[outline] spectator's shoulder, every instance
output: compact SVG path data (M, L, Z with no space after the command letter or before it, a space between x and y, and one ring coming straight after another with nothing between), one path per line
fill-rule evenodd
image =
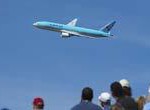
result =
M78 109L81 104L82 103L80 103L76 105L71 108L71 110L78 110Z
M93 103L92 104L94 108L94 110L103 110L100 108L101 107Z
M125 110L123 106L120 104L118 103L114 103L116 104L111 105L110 109L113 110L117 110L115 109L120 110Z

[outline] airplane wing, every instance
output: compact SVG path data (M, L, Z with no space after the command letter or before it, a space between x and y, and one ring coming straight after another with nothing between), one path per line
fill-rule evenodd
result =
M70 36L85 37L90 38L92 38L93 39L97 37L87 36L89 35L83 35L79 33L70 31L62 30L62 33L65 33L69 35Z
M77 19L76 18L74 19L70 22L66 25L72 26L75 26L77 22Z

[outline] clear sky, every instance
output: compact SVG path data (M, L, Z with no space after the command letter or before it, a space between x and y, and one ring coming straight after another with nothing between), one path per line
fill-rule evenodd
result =
M113 81L123 79L121 78L126 78L130 81L133 91L135 97L141 95L146 94L148 85L150 82L149 78L150 78L150 28L149 0L82 0L0 0L0 88L0 107L8 107L14 110L32 110L32 101L35 96L40 96L44 98L46 105L45 109L52 110L68 110L74 105L78 103L80 99L81 89L86 86L91 86L94 90L95 95L94 102L97 103L97 98L100 92L105 91L109 91L109 86ZM78 26L96 29L100 29L104 25L113 20L117 20L117 23L111 32L118 38L112 40L80 38L74 37L67 39L62 39L58 33L38 29L32 26L33 23L37 21L49 21L61 23L69 23L73 18L78 18Z

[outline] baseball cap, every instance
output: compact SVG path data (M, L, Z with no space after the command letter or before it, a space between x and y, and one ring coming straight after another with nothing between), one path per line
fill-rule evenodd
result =
M38 97L36 97L35 99L34 97L33 104L33 105L38 106L44 106L44 100L42 98Z
M111 100L111 96L108 92L105 92L101 93L99 97L98 96L99 101L106 102L109 100Z
M130 84L128 80L127 79L123 79L118 82L120 83L122 87L130 87Z

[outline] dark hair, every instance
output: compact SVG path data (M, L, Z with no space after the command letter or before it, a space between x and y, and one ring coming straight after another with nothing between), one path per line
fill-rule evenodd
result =
M37 109L43 109L44 107L44 105L35 105Z
M145 104L146 99L145 98L144 96L140 96L140 98L139 96L137 102L138 110L143 110L143 108Z
M0 110L10 110L7 108L1 108Z
M93 95L93 90L89 87L85 87L84 89L83 87L82 94L82 100L85 100L92 101Z
M123 97L124 96L123 91L123 89L120 83L116 81L112 83L110 87L111 89L112 95L115 97Z
M123 87L123 92L125 96L132 96L132 92L131 87L125 87L127 86Z

